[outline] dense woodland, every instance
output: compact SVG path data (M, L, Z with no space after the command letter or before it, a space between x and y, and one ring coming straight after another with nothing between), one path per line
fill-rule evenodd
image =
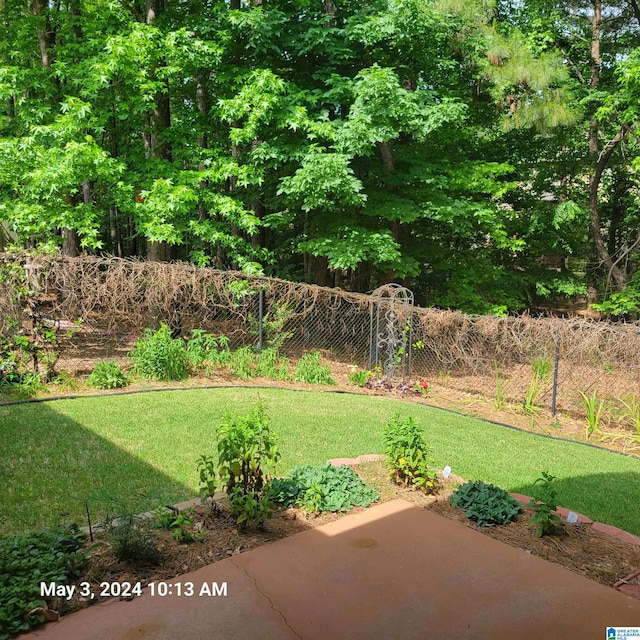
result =
M587 295L613 317L634 317L640 310L640 145L640 10L637 0L432 0L9 0L0 0L0 246L59 247L67 256L85 252L191 262L364 291L393 280L413 288L419 303L479 313L520 311L548 297Z

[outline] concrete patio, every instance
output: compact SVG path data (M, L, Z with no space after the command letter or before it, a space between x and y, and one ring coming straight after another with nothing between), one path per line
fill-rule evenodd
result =
M170 581L193 584L196 596L151 596L148 591L131 601L113 600L76 613L20 638L27 640L118 640L281 639L330 640L440 638L491 640L537 640L547 638L603 640L606 626L640 626L640 601L630 597L404 501L396 500L232 557ZM227 583L227 596L198 595L203 584Z

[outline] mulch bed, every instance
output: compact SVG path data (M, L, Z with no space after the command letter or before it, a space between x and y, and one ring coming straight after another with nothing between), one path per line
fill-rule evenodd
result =
M329 513L317 515L305 513L302 509L277 509L262 529L239 529L227 509L223 498L215 511L208 505L196 505L191 516L196 526L204 531L203 539L184 545L174 539L171 530L154 529L162 559L157 565L120 562L114 555L105 533L99 533L93 543L86 542L91 554L83 573L77 582L90 581L93 593L99 593L101 582L141 582L145 585L152 581L167 580L259 546L340 519L342 514ZM534 510L525 506L517 520L505 526L479 527L465 516L464 511L449 504L450 494L465 480L454 474L442 481L437 496L428 495L389 483L383 461L359 464L355 469L366 483L377 488L383 501L401 498L503 542L561 566L609 587L640 568L640 547L624 543L596 531L586 524L561 524L558 533L537 538L534 527L528 523ZM54 600L49 606L63 615L105 599L97 598L90 602L76 595L70 600ZM363 511L357 508L352 513Z

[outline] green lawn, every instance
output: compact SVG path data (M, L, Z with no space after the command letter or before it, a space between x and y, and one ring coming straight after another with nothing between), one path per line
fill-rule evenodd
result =
M70 514L67 519L82 520L85 500L94 514L119 499L130 509L152 508L158 504L189 498L198 493L195 460L202 454L214 452L215 427L224 412L246 413L260 400L265 403L283 455L280 472L286 473L295 464L324 462L329 458L381 452L381 435L384 424L397 411L414 417L424 428L438 466L450 465L456 473L467 478L492 482L508 490L527 494L542 469L556 475L560 503L594 518L640 535L640 460L573 443L560 442L401 400L355 395L270 389L235 388L165 392L35 403L0 407L0 512L4 532L57 522L62 511Z

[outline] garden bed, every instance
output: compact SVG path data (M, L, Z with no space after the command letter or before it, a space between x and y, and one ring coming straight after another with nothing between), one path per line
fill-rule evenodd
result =
M256 547L340 519L341 513L309 514L299 508L277 509L262 529L250 528L244 530L238 527L228 511L225 497L217 499L218 509L214 510L210 505L194 505L189 513L195 529L204 531L202 539L186 544L176 541L172 530L153 529L161 555L159 564L121 562L115 557L104 532L95 534L94 542L86 541L90 557L76 583L87 581L92 584L92 592L99 594L101 582L140 582L145 585L153 581L167 580ZM355 468L365 483L379 490L383 502L398 498L406 500L505 543L564 567L589 579L610 587L640 568L640 546L624 543L593 529L590 525L562 523L557 534L537 538L534 527L528 523L533 510L525 506L516 521L504 526L480 527L465 517L464 511L449 504L451 493L465 480L452 474L447 480L440 479L440 491L434 496L391 484L383 463L378 461L360 464ZM71 600L57 599L49 603L50 608L64 615L105 599L98 596L91 602L75 594ZM351 513L363 510L357 507Z

